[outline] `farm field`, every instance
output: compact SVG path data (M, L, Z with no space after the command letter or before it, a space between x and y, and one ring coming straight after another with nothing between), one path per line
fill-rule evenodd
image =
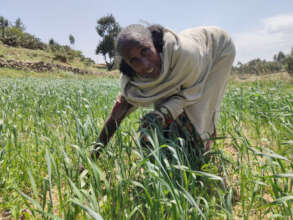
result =
M178 144L161 144L155 133L153 136L153 151L149 155L143 154L136 131L139 125L139 120L149 109L140 109L125 119L115 135L96 163L90 160L89 154L103 124L119 92L119 82L117 78L65 75L33 74L29 75L17 71L12 77L5 73L0 74L0 219L41 219L208 219L293 219L293 87L292 80L270 79L247 82L230 81L222 106L218 128L218 137L199 169L192 169L191 164ZM167 148L173 153L172 161L168 160L163 150ZM80 175L80 165L84 165L85 169Z

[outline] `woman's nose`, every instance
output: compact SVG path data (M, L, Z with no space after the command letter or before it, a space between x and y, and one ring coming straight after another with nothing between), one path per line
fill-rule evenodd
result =
M147 60L149 59L144 58L143 57L141 61L143 69L147 69L146 70L150 68L151 66L149 61Z

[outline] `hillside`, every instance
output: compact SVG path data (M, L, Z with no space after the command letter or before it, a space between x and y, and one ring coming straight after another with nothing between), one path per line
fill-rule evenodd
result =
M22 64L31 63L39 63L41 62L47 64L51 64L56 66L60 66L71 67L72 69L77 68L81 70L90 72L94 73L103 72L105 71L105 66L100 64L96 64L87 58L83 60L78 56L72 56L71 59L68 59L65 61L61 59L63 58L48 50L39 50L41 49L36 50L21 48L12 47L5 45L0 41L0 58L2 61L10 61L10 63L24 63Z

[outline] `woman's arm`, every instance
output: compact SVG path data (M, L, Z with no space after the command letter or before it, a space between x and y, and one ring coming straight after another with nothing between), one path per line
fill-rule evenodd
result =
M118 97L106 122L103 127L99 136L97 142L94 147L91 157L94 159L98 158L100 152L102 148L106 146L117 129L122 121L125 117L126 116L133 111L134 111L135 107L126 101L126 99L122 96L118 96Z

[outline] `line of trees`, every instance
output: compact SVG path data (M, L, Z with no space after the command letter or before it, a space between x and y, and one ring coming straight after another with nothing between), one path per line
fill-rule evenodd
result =
M274 61L269 61L258 59L260 58L254 59L244 64L240 62L238 62L236 66L233 67L233 71L234 73L243 74L256 74L258 75L272 73L276 73L282 71L286 71L291 74L292 72L293 74L293 48L292 48L290 53L286 55L285 53L281 51L277 54L274 55L273 60Z

